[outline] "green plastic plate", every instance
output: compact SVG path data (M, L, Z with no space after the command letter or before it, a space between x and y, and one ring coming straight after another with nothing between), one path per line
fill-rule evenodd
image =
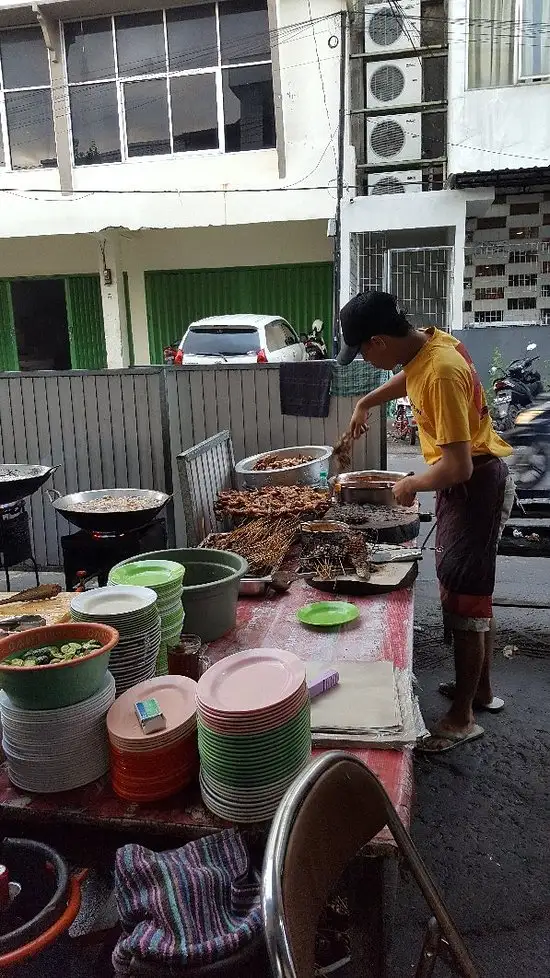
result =
M356 620L359 616L359 610L355 605L347 602L334 601L332 602L320 602L307 605L297 611L297 619L304 624L317 627L332 627L342 625Z

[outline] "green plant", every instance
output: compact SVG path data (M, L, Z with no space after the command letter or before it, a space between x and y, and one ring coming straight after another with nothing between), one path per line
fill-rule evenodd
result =
M489 379L486 390L486 400L491 411L494 405L494 393L493 382L495 375L503 370L505 365L500 349L501 348L495 347L491 361Z

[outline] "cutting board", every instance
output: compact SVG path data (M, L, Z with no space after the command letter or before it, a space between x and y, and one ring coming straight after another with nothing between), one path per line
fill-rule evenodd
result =
M70 620L70 603L75 594L62 592L55 597L41 601L21 602L13 602L0 607L0 618L24 615L37 615L45 619L48 625L58 624Z
M332 593L352 595L372 595L381 594L411 586L418 574L418 561L411 562L397 562L375 565L368 582L354 575L342 576L330 581L322 581L314 578L307 582L316 589Z

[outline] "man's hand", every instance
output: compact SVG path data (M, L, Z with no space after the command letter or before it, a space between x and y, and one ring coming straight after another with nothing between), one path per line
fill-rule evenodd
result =
M356 440L366 433L368 429L368 407L363 405L362 401L359 401L354 410L351 420L349 430L353 438Z
M416 497L416 491L413 480L414 477L406 476L395 483L392 491L398 505L405 507L409 507L413 505Z

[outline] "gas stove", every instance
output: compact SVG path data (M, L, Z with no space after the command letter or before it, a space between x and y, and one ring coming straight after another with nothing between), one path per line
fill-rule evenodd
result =
M5 573L7 591L10 591L10 584L9 569L28 561L32 563L35 573L37 586L40 584L37 566L31 547L29 517L24 499L0 505L0 568Z
M166 524L164 519L158 518L145 527L120 534L90 532L83 530L61 537L66 588L70 592L84 579L97 577L99 586L104 586L107 582L109 572L114 565L127 558L151 551L166 549L167 541Z

